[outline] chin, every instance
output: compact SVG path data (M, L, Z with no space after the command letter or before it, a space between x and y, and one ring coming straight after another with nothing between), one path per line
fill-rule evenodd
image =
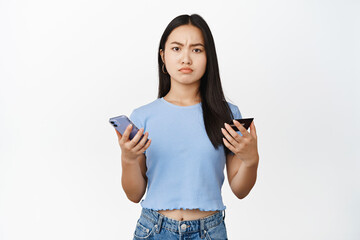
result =
M199 81L201 80L199 80L189 79L188 81L184 79L179 79L181 80L177 81L183 84L193 84Z

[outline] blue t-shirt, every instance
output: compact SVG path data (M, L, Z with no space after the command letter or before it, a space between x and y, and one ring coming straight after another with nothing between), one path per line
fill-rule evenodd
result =
M227 207L223 204L221 190L224 180L224 169L226 162L226 158L224 148L222 145L216 150L207 135L204 123L201 102L197 104L189 106L179 106L166 101L164 98L158 98L152 102L134 109L130 116L130 120L139 128L144 128L149 134L148 138L152 140L149 148L145 151L148 183L146 197L140 203L143 208L158 210L187 209L199 209L203 211L208 211L223 210ZM242 118L241 114L237 106L228 102L231 110L235 118Z

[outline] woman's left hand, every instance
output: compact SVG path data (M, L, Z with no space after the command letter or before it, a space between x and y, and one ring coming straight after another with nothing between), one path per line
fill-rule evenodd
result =
M258 164L259 158L257 146L257 140L256 129L253 121L250 126L250 134L238 121L234 120L234 125L238 128L242 135L238 134L229 124L225 123L226 130L221 128L223 134L227 139L223 138L224 145L230 150L239 158L243 161L245 165L249 167L254 166Z

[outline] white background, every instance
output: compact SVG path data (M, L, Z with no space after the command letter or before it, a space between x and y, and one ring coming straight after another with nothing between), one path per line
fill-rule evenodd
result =
M129 115L133 109L156 99L158 86L157 50L161 35L169 22L178 15L198 13L206 20L212 31L215 41L223 87L228 100L240 107L243 117L254 117L257 130L260 159L257 182L248 196L240 201L232 192L226 178L222 189L224 202L227 207L225 220L229 239L293 239L360 240L359 116L360 44L360 3L354 0L322 1L317 0L279 1L112 1L108 0L96 1L65 0L61 1L0 1L0 240L131 239L142 207L128 200L121 186L121 154L114 129L108 122L108 118L124 114Z

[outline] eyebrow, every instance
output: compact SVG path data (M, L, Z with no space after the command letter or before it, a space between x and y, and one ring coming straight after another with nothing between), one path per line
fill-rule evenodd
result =
M192 46L200 46L204 47L205 46L201 43L196 43L194 44L189 45ZM172 44L176 44L182 46L183 46L185 45L179 42L174 41L174 42L169 43Z

